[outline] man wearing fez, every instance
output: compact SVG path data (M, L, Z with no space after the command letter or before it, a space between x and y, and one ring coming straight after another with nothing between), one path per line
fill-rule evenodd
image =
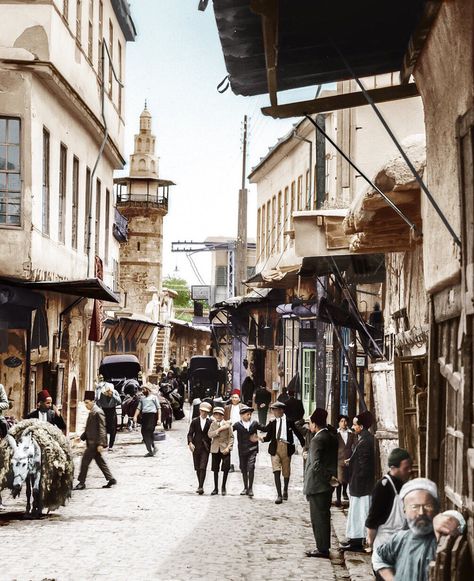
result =
M86 488L85 483L89 466L94 459L107 481L103 488L109 488L118 483L114 477L113 477L107 464L102 456L102 451L107 445L107 436L105 422L105 417L102 409L97 406L95 402L95 391L85 391L84 398L84 403L89 412L84 433L76 440L81 440L86 441L86 448L82 458L80 471L77 484L74 490L82 490Z
M270 442L268 451L271 456L272 466L277 494L277 498L274 504L281 504L283 500L288 500L288 490L291 471L291 457L295 451L294 438L295 434L303 447L305 443L304 438L295 426L295 422L286 416L285 412L286 404L277 401L270 406L275 417L267 426L259 426L260 430L267 433L263 441ZM281 475L283 475L284 481L284 488L282 494Z
M370 508L371 495L375 482L375 447L374 436L368 431L373 422L373 417L370 411L363 411L353 418L353 431L358 437L351 456L346 462L349 467L349 494L350 502L346 530L347 542L341 544L341 549L359 552L364 552L363 542L366 536L365 522Z
M193 461L198 481L198 487L196 491L199 495L205 494L203 488L205 479L211 444L211 440L209 436L209 429L212 423L208 416L212 410L212 405L206 402L202 402L199 407L199 416L195 418L191 421L187 437L188 446L193 455Z
M312 527L317 549L305 552L307 557L329 558L330 540L331 533L330 526L330 510L333 491L332 481L337 473L337 462L338 446L336 436L327 429L327 411L321 408L316 408L310 418L309 429L314 435L310 442L304 477L304 485L303 492L309 503Z
M449 535L463 534L466 524L464 518L459 512L452 510L439 514L439 502L436 484L427 478L416 478L403 485L399 495L403 505L408 527L395 533L389 541L379 547L374 551L373 562L374 569L383 581L391 581L395 579L427 581L429 577L428 572L429 563L436 558L437 541L440 534Z
M58 427L62 431L66 431L66 425L58 409L52 402L52 398L47 390L44 389L38 393L37 400L37 408L26 416L26 419L36 419L47 422Z

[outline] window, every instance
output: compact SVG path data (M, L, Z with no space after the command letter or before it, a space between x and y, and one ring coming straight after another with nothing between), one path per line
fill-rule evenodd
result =
M261 210L262 209L258 208L257 215L257 235L256 252L257 258L260 254L261 248Z
M102 79L102 72L103 74L101 62L102 52L103 28L103 1L101 0L99 1L98 20L98 49L97 54L98 64L99 78Z
M302 176L298 176L297 197L297 210L301 210L303 209L303 205L302 194L303 196L302 187Z
M50 206L50 135L46 128L43 128L43 158L42 162L43 164L42 171L43 175L42 180L42 233L49 236Z
M271 204L272 220L271 225L272 223L271 240L271 247L270 254L273 254L275 250L276 238L277 233L276 230L276 196L273 196Z
M119 262L115 259L113 259L113 291L116 293L120 292L119 291L119 277L120 273L119 268ZM124 307L126 307L126 293L124 293L125 297L124 298Z
M94 4L94 0L89 0L89 4L88 25L88 59L92 64L93 58L93 26Z
M225 266L218 266L216 267L215 276L215 282L216 286L227 286L227 267Z
M63 0L63 15L66 20L68 20L69 6L69 0Z
M271 202L269 201L266 206L267 212L266 221L267 225L266 238L266 255L267 259L270 256L271 252L271 246L270 242L271 238L271 230L272 232L271 223Z
M108 61L109 63L109 96L112 100L113 78L113 71L112 67L113 59L113 51L114 37L113 26L111 20L109 20L109 53L110 53Z
M63 243L65 242L65 208L67 180L67 147L62 143L60 147L59 174L58 210L58 240Z
M81 40L82 18L82 0L76 0L76 41L77 41L80 46L81 44Z
M119 40L118 43L118 64L119 70L118 74L120 82L124 81L123 80L122 77L123 73L122 58L123 60L122 50L122 46ZM118 91L118 109L120 115L122 111L122 88L119 84Z
M101 209L101 183L99 179L97 179L96 184L96 201L95 224L95 252L96 256L99 256L100 250L100 231Z
M72 181L72 214L71 218L72 234L71 244L73 248L77 250L78 244L78 225L79 203L79 162L78 158L74 156L73 160Z
M295 210L295 182L293 181L291 185L291 190L290 211L290 229L292 229L293 225L293 213Z
M261 209L261 217L262 221L261 230L261 249L257 259L258 263L263 256L266 251L266 246L267 242L266 237L266 212L265 205L263 205Z
M281 190L278 194L277 209L277 234L276 232L277 240L277 251L281 250L282 223L282 194Z
M289 227L289 189L287 186L284 191L284 201L283 218L284 222L283 229L284 231L288 229Z
M88 251L88 247L90 243L91 215L91 207L92 203L91 196L92 195L91 188L91 171L88 167L86 170L86 186L85 191L86 195L85 218L85 228L84 247L84 251L87 255Z
M20 120L16 118L0 118L0 225L21 226L21 179L20 156Z
M305 202L305 209L309 210L311 207L310 186L310 174L309 170L306 171L305 182L305 193L306 197Z
M106 188L105 212L105 241L104 258L106 263L108 263L109 248L110 226L110 190Z

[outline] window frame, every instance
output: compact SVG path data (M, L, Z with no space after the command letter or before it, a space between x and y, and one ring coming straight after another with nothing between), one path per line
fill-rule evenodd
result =
M51 183L50 179L51 163L51 136L49 130L43 125L43 133L42 168L42 202L41 209L42 207L41 222L41 231L44 236L50 236L50 207Z
M65 243L66 210L67 190L67 181L68 177L67 166L68 148L62 141L60 144L58 189L58 241L63 244Z
M15 214L10 215L6 210L5 215L5 222L0 222L0 228L21 228L23 224L22 216L23 198L23 182L22 175L23 171L22 150L22 118L14 116L2 115L0 119L5 121L5 140L2 144L6 149L6 156L5 161L7 164L8 156L8 147L18 147L18 171L8 170L5 164L5 169L0 170L0 172L5 174L5 185L9 180L8 175L18 175L19 186L19 190L16 192L9 190L7 185L0 195L4 194L4 203L7 210L9 205L16 205L11 201L17 198L19 208L17 224L12 223L8 223L9 217ZM10 122L18 122L18 143L8 141L9 137L9 126ZM14 199L8 194L18 194Z
M79 186L80 164L79 158L77 156L73 156L72 177L72 197L71 202L72 206L71 219L71 246L74 250L78 249L79 214Z

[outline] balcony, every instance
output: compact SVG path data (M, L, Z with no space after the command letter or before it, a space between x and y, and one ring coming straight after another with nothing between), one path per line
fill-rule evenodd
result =
M115 212L113 228L113 233L114 237L118 242L123 243L128 241L128 219L122 214L120 212L116 207Z
M161 210L166 214L168 210L169 187L175 185L173 181L153 178L143 178L125 177L113 180L116 186L116 199L119 207L125 205L129 207L133 206L140 207L144 206Z
M349 237L345 235L342 226L343 221L347 213L347 209L332 209L322 210L318 210L300 211L293 214L294 233L296 254L299 256L331 256L349 253Z

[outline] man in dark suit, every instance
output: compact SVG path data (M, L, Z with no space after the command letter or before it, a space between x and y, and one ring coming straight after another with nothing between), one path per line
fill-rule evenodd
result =
M272 459L272 466L277 494L276 504L281 504L283 500L288 500L288 489L291 471L291 456L295 453L294 436L295 434L303 447L305 442L304 438L295 425L294 421L288 418L285 414L285 404L277 401L270 406L276 419L265 426L260 426L259 429L267 434L263 441L270 442L268 450ZM284 480L284 488L282 495L281 478L282 473Z
M347 488L349 472L346 460L351 457L353 448L356 441L356 435L348 429L348 416L341 414L338 419L338 428L337 432L338 448L338 470L337 477L339 484L336 489L336 499L335 506L340 507L341 505L341 493L343 494L344 500L348 501Z
M107 481L103 488L110 488L117 483L102 455L102 451L107 445L107 437L104 412L95 403L95 391L85 391L84 398L84 403L89 412L84 433L77 439L86 441L87 446L82 458L80 471L77 484L74 490L82 490L86 488L85 483L89 465L94 459Z
M187 437L188 446L193 455L194 468L196 472L198 481L198 487L196 491L199 495L204 494L204 484L211 444L211 440L208 434L212 422L208 417L212 409L211 404L204 402L199 405L199 417L195 418L191 421Z
M288 390L289 399L284 403L286 404L285 414L287 417L295 422L300 421L304 418L305 413L304 406L301 400L297 399L296 396L295 391L292 390Z
M310 418L310 430L315 434L311 441L305 470L303 491L309 503L312 526L316 544L316 550L306 552L307 557L329 558L330 540L330 513L331 499L333 491L332 480L337 474L337 462L338 446L336 436L327 429L327 411L321 408L316 408Z
M58 409L52 404L52 398L47 390L45 389L38 393L37 400L37 408L26 416L26 419L38 419L52 424L56 426L62 431L66 431L66 425Z

